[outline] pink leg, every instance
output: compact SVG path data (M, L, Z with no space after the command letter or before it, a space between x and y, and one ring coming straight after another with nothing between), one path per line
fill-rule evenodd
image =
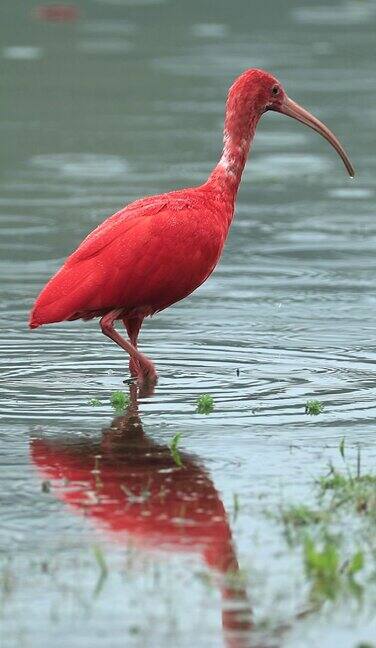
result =
M135 349L137 349L137 344L139 332L143 321L143 319L137 318L130 318L132 319L123 318L123 323L126 328L130 342ZM142 372L140 364L132 358L130 358L129 367L131 375L135 377L139 376Z
M157 374L153 363L144 355L130 342L124 339L114 328L114 322L119 319L122 311L118 310L114 310L102 317L100 321L100 325L103 333L115 342L129 354L131 361L133 361L135 368L139 366L141 371L136 374L143 380L157 381Z

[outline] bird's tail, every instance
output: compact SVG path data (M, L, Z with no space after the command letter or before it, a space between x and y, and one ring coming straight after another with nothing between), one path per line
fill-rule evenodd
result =
M34 313L34 308L30 313L29 320L28 324L30 329L33 329L37 328L41 325L36 318L35 314Z
M95 309L94 297L97 283L94 268L90 259L70 266L65 265L50 279L39 295L30 313L29 320L29 328L34 329L46 324L59 322L74 318L78 312L89 312Z

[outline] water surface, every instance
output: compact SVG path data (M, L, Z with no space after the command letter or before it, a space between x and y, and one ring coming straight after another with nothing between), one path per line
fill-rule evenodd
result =
M308 592L300 552L288 550L279 524L271 516L285 502L311 500L313 478L326 472L329 460L339 462L338 443L344 435L349 449L361 442L364 470L374 468L375 370L375 165L373 141L376 92L373 56L376 13L370 0L318 5L297 0L216 2L101 1L80 3L80 19L69 24L37 21L31 3L2 2L1 41L3 100L0 105L1 351L0 457L1 469L1 618L3 647L154 646L289 646L352 647L375 636L375 622L368 602L359 610L354 602L331 604L318 613L298 617L307 608ZM96 224L134 198L202 182L219 156L225 92L235 76L250 66L266 67L280 78L290 95L330 125L348 149L358 174L350 181L331 148L319 136L285 117L270 113L262 119L240 190L236 216L220 266L210 280L192 296L145 323L140 345L156 362L161 378L153 397L133 399L130 410L116 420L108 399L128 374L124 354L101 335L97 322L74 322L30 332L26 329L27 313L36 294L65 257ZM185 472L175 467L167 445L179 431ZM205 392L213 396L216 408L210 416L195 414L197 396ZM304 415L304 404L310 397L323 400L326 412L317 418ZM89 405L90 398L99 398L101 406Z

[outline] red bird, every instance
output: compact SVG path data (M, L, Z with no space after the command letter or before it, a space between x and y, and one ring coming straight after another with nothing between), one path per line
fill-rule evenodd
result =
M205 183L199 186L144 198L132 203L108 218L89 234L46 285L38 297L30 316L29 325L33 329L44 324L77 319L88 320L99 316L102 332L130 354L130 373L141 381L156 381L157 374L154 363L137 349L138 336L144 318L164 309L189 295L209 277L218 263L233 217L236 197L242 174L259 119L268 109L280 112L308 125L329 141L341 157L350 176L354 175L352 164L337 138L325 125L289 98L278 80L268 72L250 68L238 77L229 90L225 115L223 152L219 161ZM122 320L128 334L129 341L113 328L116 320Z

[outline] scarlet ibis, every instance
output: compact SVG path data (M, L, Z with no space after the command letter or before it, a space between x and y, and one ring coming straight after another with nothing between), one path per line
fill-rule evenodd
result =
M72 5L56 4L51 4L47 5L43 5L37 6L35 12L36 19L54 22L71 22L77 20L79 16L78 8Z
M234 632L246 634L252 629L252 615L241 579L237 579L239 568L228 519L223 503L208 473L196 458L181 452L182 468L176 465L168 446L156 443L144 433L138 411L136 385L131 385L131 403L125 415L115 418L109 428L104 428L101 440L87 439L76 444L60 439L33 438L30 443L30 457L42 478L51 480L54 494L67 505L71 511L83 516L105 532L109 540L126 545L130 543L142 551L166 551L172 553L197 555L218 579L223 604L222 619L226 642L229 647L245 645L238 640L235 644L230 640Z
M68 320L100 318L101 331L130 355L130 372L142 382L156 382L157 374L154 363L137 349L138 335L144 319L186 297L201 285L212 273L221 255L233 217L236 197L242 174L259 119L268 110L280 112L306 124L327 139L341 157L350 176L354 176L354 169L343 147L333 133L320 121L288 97L280 82L268 72L256 69L248 69L237 78L229 90L226 107L222 156L206 182L198 187L179 190L137 200L108 218L89 234L46 285L38 297L30 315L29 326L35 328L45 324ZM122 320L130 340L125 339L114 327L116 320Z

